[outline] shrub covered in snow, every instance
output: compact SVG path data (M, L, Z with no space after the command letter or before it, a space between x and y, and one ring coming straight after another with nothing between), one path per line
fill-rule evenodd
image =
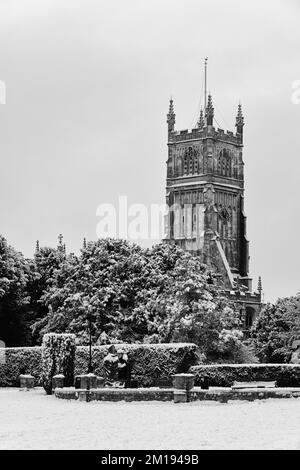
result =
M196 345L191 343L172 343L168 344L122 344L116 345L117 349L122 348L128 355L132 373L132 379L138 380L139 386L144 387L153 386L157 384L158 379L165 379L170 381L172 375L176 373L187 372L190 366L201 363L201 356ZM108 346L98 346L93 348L92 355L93 366L95 373L99 376L103 375L103 359L106 355L108 351ZM88 357L88 347L81 346L76 349L76 364L75 366L76 374L87 373Z
M200 385L203 379L208 379L211 386L229 387L232 386L234 381L243 381L243 382L276 380L277 386L286 387L300 387L300 365L286 364L225 364L219 365L200 365L191 367L190 372L196 375L195 386Z
M61 374L65 375L65 386L73 386L74 380L75 350L76 349L75 342L75 335L71 334L59 334L51 333L45 335L43 339L42 352L42 384L47 394L51 394L52 390L52 379L54 375Z
M3 357L0 363L0 387L11 386L19 386L19 377L21 373L30 374L35 377L37 383L39 383L41 379L41 347L23 347L19 348L7 348L3 350Z

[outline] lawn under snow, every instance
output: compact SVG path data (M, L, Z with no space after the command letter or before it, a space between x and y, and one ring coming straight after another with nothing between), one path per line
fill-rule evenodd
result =
M0 449L158 449L300 449L300 398L282 399L272 399L252 402L234 401L224 404L213 402L197 402L186 404L175 404L171 402L134 402L129 403L93 402L89 403L57 399L53 396L46 396L41 388L26 392L9 388L0 389Z

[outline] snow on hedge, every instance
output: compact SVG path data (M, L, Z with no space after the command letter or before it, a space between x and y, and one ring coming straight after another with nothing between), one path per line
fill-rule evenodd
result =
M174 373L187 372L190 366L197 364L202 361L197 346L191 343L171 343L167 344L115 344L116 348L122 348L128 353L129 359L132 365L132 378L138 380L140 386L150 386L156 383L158 378L163 378L169 380ZM5 348L5 363L0 365L0 387L9 386L19 386L19 375L23 372L28 373L34 376L36 380L36 384L41 384L42 368L42 347L22 347L18 348ZM77 346L75 356L75 374L86 373L88 366L88 346ZM100 376L103 374L102 363L108 349L108 345L104 346L94 346L92 349L93 365L96 373Z
M232 386L234 381L243 381L245 382L271 380L276 381L277 386L286 387L300 387L300 365L290 364L216 364L212 365L199 365L190 368L190 372L196 374L195 385L200 385L202 380L208 379L211 386L228 387Z

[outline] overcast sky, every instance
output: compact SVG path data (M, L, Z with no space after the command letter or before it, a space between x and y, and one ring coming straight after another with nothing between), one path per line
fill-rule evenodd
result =
M0 231L10 243L27 256L32 256L36 239L43 245L56 246L58 233L63 233L68 250L78 252L84 238L96 240L97 206L102 203L116 203L119 195L127 195L130 203L164 203L167 149L166 116L170 94L174 99L177 129L192 128L197 120L203 75L203 57L209 56L208 80L216 111L216 119L222 128L233 130L238 100L242 101L245 117L245 146L246 208L251 259L250 266L256 288L258 274L262 275L266 300L274 301L278 297L296 294L300 289L299 275L300 255L299 187L300 183L300 105L292 104L292 83L300 77L300 3L296 0L208 0L80 0L0 0L0 79L6 83L6 105L0 105Z

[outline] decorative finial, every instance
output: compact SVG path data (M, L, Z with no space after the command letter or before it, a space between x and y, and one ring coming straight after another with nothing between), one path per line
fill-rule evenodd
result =
M243 127L244 125L244 119L242 111L242 107L241 103L239 103L238 108L238 110L236 120L236 127L241 126Z
M171 96L169 104L169 111L167 115L168 132L174 131L175 121L176 116L174 110L173 100Z
M199 121L198 119L197 125L199 129L202 129L204 127L205 123L204 119L204 115L202 107L201 106L200 112Z
M237 135L239 138L241 143L243 143L243 134L244 120L241 103L239 103L238 108L238 110L236 118L236 124L235 124L237 131Z
M86 249L87 247L86 237L85 239L84 237L83 242L83 249Z
M58 247L57 247L59 251L65 254L66 252L66 246L67 245L63 244L63 235L61 234L59 234L58 238L59 242Z
M59 246L62 246L63 236L62 234L59 234L58 238L59 242Z
M206 122L207 126L212 126L213 124L214 113L214 109L212 101L212 97L210 93L209 92L207 104L205 112Z
M40 251L40 247L39 240L36 241L36 247L35 252L37 255Z
M263 289L262 288L262 281L261 276L259 276L258 281L258 287L257 289L259 294L261 295Z

